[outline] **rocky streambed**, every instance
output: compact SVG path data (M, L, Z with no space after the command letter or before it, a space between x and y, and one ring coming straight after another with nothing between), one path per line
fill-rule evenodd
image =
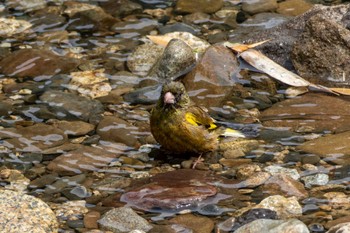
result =
M333 88L349 88L349 22L350 6L344 1L269 0L259 1L180 0L176 1L124 0L114 1L4 0L0 5L0 232L7 232L225 232L297 232L350 232L349 161L350 97L289 86L253 68L226 46L225 42L246 43L270 40L255 48L276 62L311 82ZM195 158L185 154L180 156L162 150L150 133L149 120L150 112L159 95L162 84L170 79L183 82L193 102L204 107L221 124L241 131L248 137L238 140L222 139L218 150L204 157L204 161L191 170Z

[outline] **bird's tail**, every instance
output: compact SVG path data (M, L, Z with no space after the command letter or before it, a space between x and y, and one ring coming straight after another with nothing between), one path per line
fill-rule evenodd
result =
M228 137L238 137L245 138L245 135L242 133L240 131L228 128L226 128L222 134L219 136Z

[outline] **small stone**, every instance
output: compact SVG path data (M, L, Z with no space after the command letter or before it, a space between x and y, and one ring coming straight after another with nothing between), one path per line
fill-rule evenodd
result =
M306 176L301 178L301 180L305 183L305 187L310 188L314 185L320 185L318 186L325 185L329 182L329 176L326 174L315 174L317 175Z
M292 169L286 168L280 166L274 165L270 165L272 166L265 167L263 170L268 172L273 175L281 173L284 174L288 175L295 180L297 180L301 177L296 169Z
M213 231L214 227L214 223L210 218L203 216L197 216L190 214L187 214L183 215L179 215L169 220L172 223L182 225L189 229L192 229L193 232L210 233Z
M257 14L257 13L273 11L278 8L277 0L253 0L255 1L248 0L244 0L242 3L242 10L250 14Z
M271 232L286 233L309 233L308 227L302 222L298 219L278 220L262 219L258 219L239 228L234 232L237 233L253 233L268 232L273 233Z
M100 219L101 215L99 212L95 211L89 211L84 217L84 224L86 228L91 229L97 229L98 227L98 223L96 222Z
M110 231L118 233L127 232L137 229L142 230L146 232L150 230L153 226L146 221L146 220L141 217L130 208L128 207L121 207L119 208L115 208L111 210L104 214L100 220L98 220L99 226L100 224L101 229Z
M190 1L186 0L178 0L176 4L175 10L178 12L189 13L199 12L208 13L214 13L220 9L223 5L223 0L194 0Z

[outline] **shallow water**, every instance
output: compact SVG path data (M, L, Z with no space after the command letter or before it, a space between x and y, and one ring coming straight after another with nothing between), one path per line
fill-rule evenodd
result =
M130 206L161 215L150 218L154 222L170 217L182 211L195 212L205 216L211 216L217 224L227 219L231 213L250 202L258 203L272 193L263 193L255 186L251 186L243 176L241 180L227 181L236 177L234 169L243 164L258 164L262 167L277 165L291 169L297 169L302 177L314 174L329 174L329 184L344 185L344 193L348 194L349 175L347 154L339 151L347 149L347 144L333 148L333 152L323 157L300 150L298 146L311 139L323 136L330 132L321 128L316 133L309 128L320 119L328 121L350 120L340 112L326 112L318 111L319 104L301 98L301 103L295 103L288 106L285 113L264 117L276 122L298 121L298 128L285 127L282 123L279 127L264 127L250 115L239 122L229 121L224 117L242 110L242 115L258 106L264 109L259 98L269 97L269 92L256 89L257 99L250 96L242 99L238 106L214 106L209 110L218 113L220 123L242 131L250 138L258 140L259 146L236 160L227 159L213 162L222 166L216 172L219 178L209 183L218 188L218 195L194 202L193 206L174 207L170 209L142 207L138 202L124 196L120 201L105 201L110 197L121 195L131 188L141 188L151 175L184 167L182 163L188 159L165 154L154 141L149 130L149 113L152 105L140 103L134 106L120 97L140 87L148 87L147 83L155 80L123 72L128 70L125 63L128 57L147 35L156 33L162 22L168 23L167 19L153 17L137 10L127 15L113 17L97 11L91 19L88 14L71 17L62 5L51 3L38 10L7 7L6 2L0 4L1 17L12 17L30 22L34 25L30 31L12 36L5 36L0 45L0 61L8 57L13 51L24 48L53 51L32 57L30 53L22 55L22 63L10 62L1 75L0 112L0 157L1 171L7 168L20 170L31 182L24 190L50 203L61 203L73 200L85 200L88 207L102 213L112 207L128 202ZM110 86L102 86L116 92L115 96L105 99L86 100L80 96L92 93L102 85L97 71L92 73L93 79L83 87L70 84L71 71L86 71L102 69L106 79L101 82ZM330 202L316 190L308 189L309 197L300 200L304 213L305 223L320 223L319 219L308 216ZM237 73L231 78L246 88L254 89L255 85L265 79L251 67L241 62L240 69L251 73L252 79L247 79L244 73ZM164 9L172 5L173 1L142 0L137 2L145 9ZM243 30L248 27L271 28L286 19L273 18L258 24L241 24L237 30ZM155 85L147 92L142 93L151 101L158 98L160 86ZM221 94L210 93L199 97L203 99L218 98ZM46 22L45 17L49 12L58 17L52 22ZM60 227L61 232L74 230L62 221ZM57 55L67 55L64 61L54 58L55 64L47 63ZM91 6L100 6L100 1L80 1ZM305 162L307 155L319 157L319 161ZM4 178L0 185L6 189L12 181ZM197 97L206 89L189 92L191 97ZM301 108L316 108L314 117L310 112L303 112ZM334 211L331 215L336 219L345 214ZM282 95L275 94L276 102L287 98ZM283 93L286 86L278 86L277 93ZM312 164L314 171L302 167L306 164ZM54 176L51 180L38 180L48 175ZM240 1L225 1L234 6ZM58 32L51 38L47 33ZM221 21L210 20L212 25ZM79 65L66 66L69 62ZM50 70L51 74L39 73ZM205 38L204 33L197 36ZM293 108L298 109L295 115ZM145 212L144 217L149 218Z

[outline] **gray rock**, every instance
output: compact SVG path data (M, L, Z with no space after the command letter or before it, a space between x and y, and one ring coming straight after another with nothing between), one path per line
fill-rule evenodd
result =
M142 230L146 232L150 230L153 227L146 220L141 217L130 208L128 207L123 207L119 208L115 208L111 210L104 214L100 220L98 220L99 226L100 224L101 229L111 231L115 233L120 233L129 232L133 230Z
M0 197L1 201L0 206L0 231L10 233L24 232L41 233L45 232L50 233L58 232L58 224L55 215L48 205L39 199L25 194L12 191L8 190L0 190Z
M326 174L315 174L317 175L306 176L301 178L301 180L305 183L305 187L310 188L315 185L322 186L320 185L325 185L327 184L329 180L329 176Z
M130 71L134 74L145 76L163 53L164 48L158 45L151 43L147 43L137 47L129 56L127 61L127 65Z
M67 120L78 119L92 123L96 123L100 118L100 114L104 111L103 106L99 101L95 100L91 100L85 97L75 95L75 94L58 91L49 90L39 97L41 101L49 106L52 112L55 112L58 119L63 119Z
M334 86L349 86L350 80L350 33L348 29L344 27L341 23L320 15L315 15L308 20L304 31L301 35L301 37L295 44L292 51L291 58L294 66L299 74L306 79L329 87Z
M270 165L272 166L265 167L263 170L268 172L273 175L278 174L284 174L288 175L295 180L297 180L301 177L296 169L292 169L286 168L280 166L274 165Z
M237 233L259 233L263 232L274 233L309 233L308 227L302 222L298 219L278 220L262 219L258 219L239 228L234 232Z
M164 80L174 80L178 77L187 72L193 67L196 61L194 53L189 45L187 45L184 41L177 39L172 39L168 44L164 51L162 55L157 62L152 68L147 76L158 78Z
M305 13L301 15L296 17L291 20L280 25L267 30L261 31L252 31L243 38L242 36L240 40L246 40L245 42L249 43L253 42L262 41L268 39L273 39L268 42L258 47L264 54L276 62L288 69L292 69L294 68L290 59L290 54L292 50L294 44L300 38L301 34L304 30L306 23L312 16L317 15L321 15L325 18L335 20L336 22L340 22L350 7L350 5L344 5L338 5L330 7L320 5L316 5L311 9Z

